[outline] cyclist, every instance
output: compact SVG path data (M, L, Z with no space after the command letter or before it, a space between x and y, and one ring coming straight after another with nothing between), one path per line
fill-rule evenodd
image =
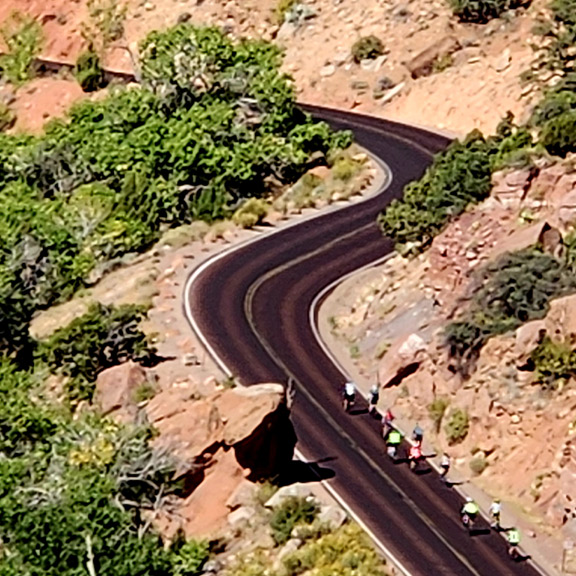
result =
M369 408L369 412L372 416L376 415L378 400L379 402L379 388L378 384L375 384L371 387L370 391Z
M496 530L500 530L501 503L499 499L495 499L490 506L489 511L491 518L491 527Z
M409 454L409 465L410 469L414 471L417 467L419 462L423 459L420 443L416 443L416 444L410 447Z
M479 512L479 507L471 497L467 497L464 505L461 510L461 519L465 527L470 531L474 523Z
M349 412L349 409L353 406L355 402L356 388L355 384L352 382L346 382L344 386L343 400L343 404L345 411Z
M396 460L398 453L398 448L400 445L402 440L402 436L400 432L392 427L387 436L387 452L390 457L394 460Z
M412 436L414 441L418 443L421 443L423 439L424 432L422 428L420 427L419 423L417 423L413 430Z
M392 429L392 425L394 418L395 418L390 409L388 409L385 414L382 421L382 437L386 440L388 435Z
M443 482L446 483L447 481L447 475L450 469L451 461L450 456L445 452L442 457L440 466L442 470L440 477Z
M507 531L507 539L509 546L508 553L512 560L516 560L521 556L518 550L518 546L521 537L518 529L514 527Z

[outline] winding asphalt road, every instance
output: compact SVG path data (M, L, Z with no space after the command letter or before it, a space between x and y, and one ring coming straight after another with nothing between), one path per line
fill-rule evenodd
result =
M394 464L386 457L378 423L364 414L344 414L340 402L340 389L346 378L321 349L309 322L309 309L316 295L331 282L360 267L385 256L394 247L380 235L376 222L377 213L392 199L401 195L404 184L419 177L435 153L447 145L446 138L417 129L369 117L316 108L309 110L335 127L353 129L357 142L385 161L394 178L383 192L367 200L281 230L217 258L193 276L187 287L187 307L193 327L201 332L213 354L245 385L263 382L285 382L291 376L297 385L292 414L300 451L371 532L396 559L407 573L425 576L487 576L538 575L538 571L529 563L514 564L508 559L504 539L486 529L471 537L460 526L458 512L462 504L458 493L444 486L434 472L421 475L410 472L405 464Z

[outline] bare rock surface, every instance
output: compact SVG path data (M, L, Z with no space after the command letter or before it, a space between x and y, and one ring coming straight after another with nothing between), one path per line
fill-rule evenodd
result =
M215 392L199 399L193 388L185 387L165 390L156 395L146 408L149 420L161 433L156 443L167 446L183 460L188 462L209 461L212 453L221 448L233 448L240 465L248 469L247 473L260 474L282 464L283 458L291 459L293 448L293 436L283 436L284 429L290 427L287 412L284 405L285 397L283 386L276 384L264 384L243 388L236 388Z
M234 37L254 37L273 41L286 50L284 71L293 76L300 101L358 111L439 128L463 135L475 127L491 132L508 109L518 117L525 116L537 95L533 85L523 86L519 81L520 74L529 68L534 56L530 44L539 42L531 31L540 14L538 1L508 20L496 19L497 26L473 27L456 22L447 4L438 0L413 0L409 3L395 3L388 0L366 0L361 6L336 4L331 0L296 3L282 22L275 20L276 0L234 0L223 3L201 2L176 9L173 0L138 2L129 0L124 37L110 46L104 60L108 68L128 73L133 71L134 46L150 31L183 21L195 24L220 26ZM15 10L30 14L43 23L44 40L41 57L73 64L85 46L82 30L88 15L87 0L70 3L65 0L7 0L0 5L0 22ZM72 101L93 96L83 94L76 82L57 78L43 78L36 81L38 89L33 93L18 92L14 106L18 112L18 129L40 130L47 118L62 115ZM351 47L358 38L372 34L382 38L386 52L377 59L355 63L351 57ZM383 74L392 79L397 86L383 93L378 84ZM367 87L358 91L359 82Z
M457 39L453 36L445 36L424 49L405 64L414 80L421 77L430 75L433 71L435 63L440 59L451 55L459 49L460 45Z
M104 415L111 415L122 421L130 421L134 419L138 410L135 396L136 390L147 381L148 376L144 368L134 362L131 361L109 368L98 375L95 391L94 402L99 405Z

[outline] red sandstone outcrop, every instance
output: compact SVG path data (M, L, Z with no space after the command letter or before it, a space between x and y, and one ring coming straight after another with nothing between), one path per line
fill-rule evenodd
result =
M218 533L225 525L229 509L225 504L245 478L253 480L277 474L292 461L296 438L289 416L284 387L279 384L265 384L222 390L213 385L212 391L203 396L193 384L184 382L160 392L146 404L145 409L149 421L159 433L153 443L159 450L168 450L177 460L176 476L184 479L185 498L172 501L170 514L165 508L157 512L153 521L168 539L182 528L188 537L207 537ZM103 372L97 380L95 398L105 412L123 421L135 420L139 408L133 400L135 390L147 380L146 371L131 362Z
M94 401L101 409L104 415L112 415L117 419L124 422L132 421L136 415L138 411L135 395L139 387L146 383L148 376L144 368L134 362L130 361L105 370L98 375L94 397Z

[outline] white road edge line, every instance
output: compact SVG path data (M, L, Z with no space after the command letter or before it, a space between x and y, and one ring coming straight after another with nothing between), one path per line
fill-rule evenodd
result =
M189 297L192 285L205 270L215 262L248 245L261 239L262 235L248 239L220 252L209 258L195 268L187 279L184 289L184 308L187 319L193 331L204 347L220 369L228 378L233 378L233 373L212 347L201 330L193 315ZM320 483L326 490L346 512L367 534L391 564L405 576L413 576L401 562L388 548L368 527L359 517L350 506L326 480L319 479ZM373 194L368 195L364 200L386 191L394 179L390 168L380 159L368 152L372 160L379 165L385 175L384 187ZM280 228L264 233L267 237L319 215L313 214L308 217L298 219ZM294 455L303 462L308 462L297 448ZM349 207L348 203L346 206L333 207L331 211L337 211ZM329 213L326 209L322 214ZM332 355L328 354L329 358L333 359ZM313 322L313 331L315 326Z

